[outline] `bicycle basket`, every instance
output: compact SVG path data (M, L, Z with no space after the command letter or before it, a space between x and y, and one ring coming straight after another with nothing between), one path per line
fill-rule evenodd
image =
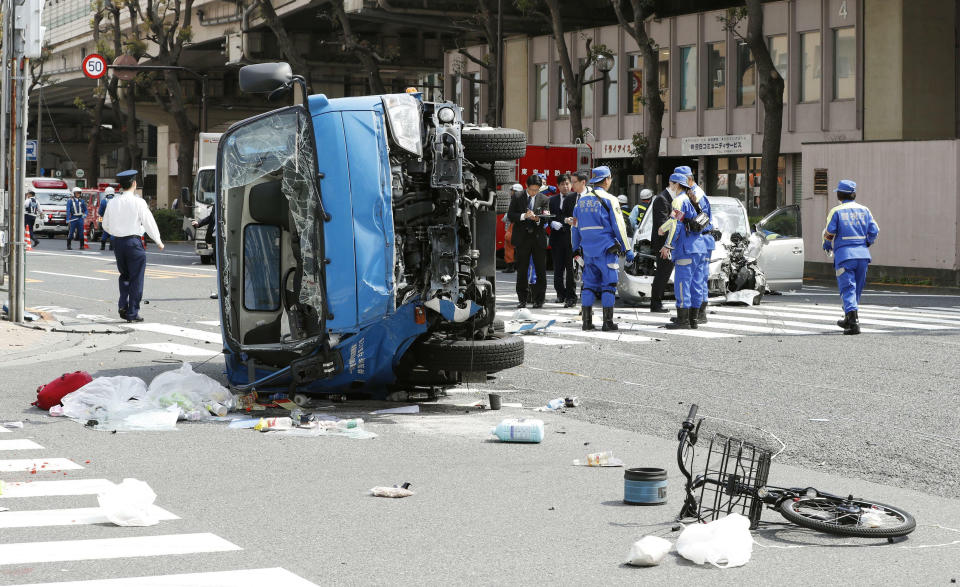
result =
M695 476L691 493L696 502L696 516L700 521L709 522L733 513L739 513L749 518L752 530L758 526L764 503L757 496L757 490L766 485L771 459L771 451L742 440L717 433L711 439L702 474Z

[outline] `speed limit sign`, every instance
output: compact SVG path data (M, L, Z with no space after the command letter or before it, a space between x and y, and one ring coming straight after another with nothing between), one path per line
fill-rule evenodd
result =
M98 54L90 54L82 61L82 70L85 76L92 79L98 79L104 76L107 71L107 63L104 57Z

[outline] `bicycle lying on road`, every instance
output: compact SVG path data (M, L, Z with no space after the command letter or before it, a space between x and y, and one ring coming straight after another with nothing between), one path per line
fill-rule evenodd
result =
M913 516L900 508L852 496L844 497L824 492L812 487L800 488L785 488L767 485L772 452L740 439L716 433L711 440L701 474L693 476L691 470L695 465L695 448L704 418L697 419L698 406L693 404L679 432L677 459L681 472L686 478L686 498L678 519L695 519L701 522L708 522L732 513L739 513L749 518L752 530L758 527L764 506L778 512L789 521L805 528L842 536L892 539L908 535L917 526Z

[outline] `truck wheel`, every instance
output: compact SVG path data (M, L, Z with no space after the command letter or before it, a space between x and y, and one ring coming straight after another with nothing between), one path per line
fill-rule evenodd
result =
M509 207L512 195L510 191L496 191L496 214L504 214L508 212Z
M522 158L526 152L526 134L522 131L513 129L489 127L465 126L461 135L466 157L472 161L484 162L508 161Z
M201 262L204 265L209 265L213 263L213 255L200 256Z
M495 161L493 164L493 168L496 184L501 185L510 183L511 184L516 182L516 166L514 162L510 161Z
M493 332L497 332L501 333L505 332L505 324L503 320L495 319L492 323Z
M459 340L447 338L432 338L416 344L413 349L416 361L427 369L466 372L481 372L492 373L518 366L523 363L524 353L524 342L518 337L501 333L496 333L483 340Z

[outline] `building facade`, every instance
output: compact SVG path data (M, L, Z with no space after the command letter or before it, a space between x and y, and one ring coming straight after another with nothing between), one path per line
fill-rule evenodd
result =
M827 274L830 263L819 246L825 215L836 201L832 190L841 177L858 181L861 202L870 207L881 224L881 237L874 249L875 276L960 285L960 243L956 157L958 132L956 4L945 0L786 0L764 3L764 32L775 66L786 82L778 178L778 205L800 205L808 275ZM764 112L757 94L756 63L741 36L724 25L725 10L675 14L650 22L649 32L659 47L661 92L665 102L659 185L676 164L691 165L710 195L740 198L753 218L769 211L759 208L760 159ZM584 87L584 139L593 149L595 162L614 169L614 191L635 200L643 183L642 168L632 155L633 137L644 130L643 63L633 38L614 22L607 26L571 31L565 37L573 64L585 57L587 38L606 47L614 57L614 67L602 80ZM566 144L573 143L556 44L550 35L511 37L505 43L505 125L526 130L530 144ZM448 95L471 94L465 116L484 111L486 97L468 77L484 75L480 70L451 51L445 61L448 75ZM951 189L924 186L925 160L938 161ZM905 211L904 197L918 188L934 194L924 210ZM917 225L947 223L938 236L918 234ZM482 59L483 46L470 49Z

